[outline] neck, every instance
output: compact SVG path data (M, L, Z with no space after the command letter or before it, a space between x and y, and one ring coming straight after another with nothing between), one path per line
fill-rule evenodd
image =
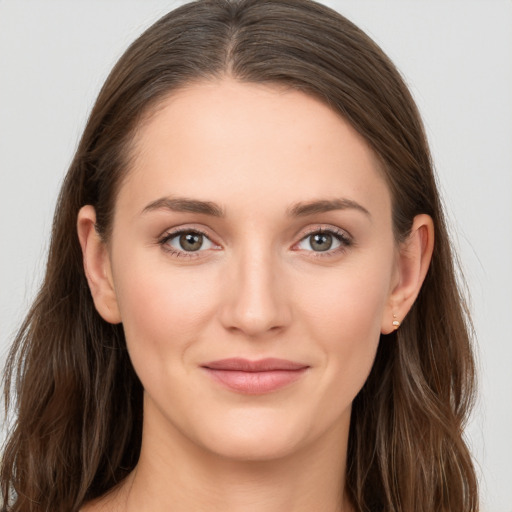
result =
M336 431L328 432L320 439L298 451L279 457L263 460L238 460L207 451L190 442L188 438L177 431L162 430L158 422L145 420L141 453L138 465L117 491L110 496L108 510L122 510L128 512L145 510L183 512L192 510L214 512L309 512L314 509L329 512L352 512L342 485L345 480L346 452L348 437L348 425L344 432Z

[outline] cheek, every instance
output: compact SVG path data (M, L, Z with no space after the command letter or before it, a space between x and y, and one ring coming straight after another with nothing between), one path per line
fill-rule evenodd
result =
M303 320L302 326L308 333L309 337L316 340L324 355L325 375L325 385L330 386L332 393L346 405L351 402L364 384L373 364L380 337L382 318L386 314L390 285L390 266L376 263L372 265L365 265L359 270L355 268L345 268L333 273L321 281L312 282L301 294L303 298L300 316Z
M325 332L326 338L335 340L340 337L353 339L355 343L358 339L357 334L372 333L379 334L382 320L386 307L391 285L389 266L378 265L362 265L361 268L347 267L331 272L323 277L316 276L310 283L304 282L305 286L300 293L302 300L302 315L306 315L317 331Z
M193 343L204 325L209 322L215 311L214 296L214 284L199 267L186 271L174 269L164 262L148 262L146 258L131 257L123 259L122 266L115 277L118 302L129 351L135 360L140 355L144 361L150 358L161 361L164 354L170 352L182 352Z

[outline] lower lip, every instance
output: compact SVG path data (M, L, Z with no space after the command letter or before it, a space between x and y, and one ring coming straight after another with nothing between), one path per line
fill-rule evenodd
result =
M301 378L307 370L307 367L295 370L276 370L256 372L252 372L233 370L221 370L204 368L211 377L226 387L236 392L255 395L273 392L283 388L291 384Z

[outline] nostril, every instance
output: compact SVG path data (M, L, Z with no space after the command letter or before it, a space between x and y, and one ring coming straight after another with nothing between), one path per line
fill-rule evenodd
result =
M268 251L262 254L263 248L258 252L254 246L240 254L240 258L232 268L232 275L227 276L223 283L225 294L219 308L219 317L224 328L234 333L239 332L251 337L255 337L270 333L275 334L282 330L289 324L291 316L289 309L290 294L285 292L287 287L283 285L282 274L276 274L276 266L278 262L269 259Z

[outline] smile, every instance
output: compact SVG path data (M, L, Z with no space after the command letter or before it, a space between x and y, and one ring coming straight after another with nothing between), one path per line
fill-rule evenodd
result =
M270 358L255 361L239 358L230 358L207 363L201 366L211 377L224 386L236 392L246 394L263 394L278 390L285 387L301 378L310 366L282 359Z

